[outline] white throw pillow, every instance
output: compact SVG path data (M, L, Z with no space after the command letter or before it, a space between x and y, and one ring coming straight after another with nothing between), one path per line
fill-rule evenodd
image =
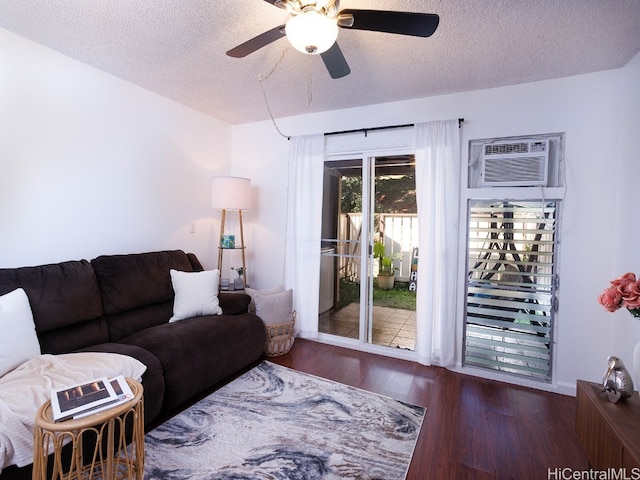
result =
M290 289L284 292L268 295L255 294L256 315L261 318L265 325L272 325L285 324L292 321L293 313L293 305L292 290Z
M0 377L28 360L40 355L41 351L35 328L33 317L28 298L23 288L19 288L0 297Z
M222 309L219 305L218 293L219 277L219 270L215 270L198 272L184 272L171 269L170 272L172 284L175 294L173 312L170 322L203 315L222 315Z
M284 288L282 285L278 285L277 287L269 289L265 289L259 290L248 288L245 289L245 293L249 295L252 298L248 307L249 312L255 313L256 309L255 308L255 295L261 295L265 296L284 292Z

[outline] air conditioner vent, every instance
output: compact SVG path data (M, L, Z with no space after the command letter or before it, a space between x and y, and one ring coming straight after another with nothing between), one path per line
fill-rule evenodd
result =
M529 143L506 143L504 144L485 144L485 155L507 154L518 153L529 153Z
M480 176L481 186L543 186L547 184L548 156L548 141L531 140L525 141L483 144L482 166Z

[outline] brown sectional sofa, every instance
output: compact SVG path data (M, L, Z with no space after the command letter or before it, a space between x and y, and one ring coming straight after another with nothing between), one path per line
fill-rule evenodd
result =
M143 378L146 425L174 411L182 404L222 382L261 359L265 343L265 331L262 321L254 314L248 312L249 296L242 293L222 293L218 296L223 315L205 315L169 323L173 310L174 293L170 275L170 269L189 272L204 270L197 258L180 250L136 254L100 256L90 261L81 260L31 267L0 269L0 296L22 286L28 296L42 353L66 353L80 351L100 351L125 354L137 359L148 366Z

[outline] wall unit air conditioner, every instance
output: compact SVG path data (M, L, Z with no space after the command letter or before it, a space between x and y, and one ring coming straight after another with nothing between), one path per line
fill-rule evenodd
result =
M546 186L548 175L549 151L549 140L526 140L482 144L482 151L480 181L480 186L484 187L503 186Z

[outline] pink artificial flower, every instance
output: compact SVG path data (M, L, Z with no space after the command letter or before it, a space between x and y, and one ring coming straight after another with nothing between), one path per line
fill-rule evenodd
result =
M623 295L623 300L624 306L631 309L640 308L640 280L633 283L628 284Z
M612 285L619 289L620 293L624 295L624 292L628 285L636 282L636 277L634 273L629 272L625 274L619 278L610 282Z
M622 302L622 295L616 286L611 286L604 291L599 297L599 301L609 312L613 312L617 310L621 306Z
M640 317L640 279L636 279L636 274L629 272L610 282L611 286L606 289L598 298L599 302L608 312L613 312L622 307L629 309L630 313L636 317Z

